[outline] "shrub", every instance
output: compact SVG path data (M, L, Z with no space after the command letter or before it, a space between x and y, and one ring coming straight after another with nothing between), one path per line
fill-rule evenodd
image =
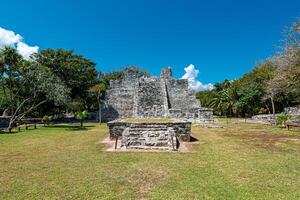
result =
M277 116L277 125L284 126L285 126L285 122L290 119L291 119L291 116L286 114L281 114Z
M49 116L45 115L42 119L42 121L44 124L45 125L49 125L53 120L54 119L53 116Z
M86 111L79 111L75 113L75 118L80 120L80 125L82 128L83 124L83 120L87 118L88 114L89 113L85 110Z

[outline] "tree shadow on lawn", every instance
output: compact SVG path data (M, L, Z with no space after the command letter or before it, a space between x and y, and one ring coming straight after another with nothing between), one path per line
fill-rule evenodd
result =
M82 128L80 125L70 124L72 125L68 124L57 124L55 125L47 126L47 128L63 128L70 131L85 131L90 129L91 128L95 127L95 125L84 125Z
M82 127L78 124L53 124L45 127L48 128L60 128L64 129L68 131L85 131L90 129L96 127L95 125L83 125L83 127Z
M0 134L8 134L8 132L4 130L1 130L0 128Z
M68 131L85 131L90 129L96 127L95 125L85 125L82 127L78 124L56 124L52 125L44 126L43 127L44 128L60 128L64 129ZM5 129L0 129L0 134L14 134L28 131L33 130L39 130L39 127L42 127L42 126L38 126L37 129L29 129L29 128L26 130L18 131L17 128L13 128L11 132L9 132Z
M6 135L11 134L15 134L20 132L16 129L14 127L11 131L10 133L6 128L4 129L0 129L0 135L3 134L8 134Z

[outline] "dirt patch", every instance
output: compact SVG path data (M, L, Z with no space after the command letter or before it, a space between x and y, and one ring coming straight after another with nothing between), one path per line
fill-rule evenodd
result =
M291 149L281 148L280 144L296 143L300 143L300 137L298 136L286 136L271 134L265 132L261 132L259 133L249 133L237 134L225 133L224 136L226 137L230 137L239 139L245 144L259 148L261 148L272 151L276 151L285 152L293 150Z

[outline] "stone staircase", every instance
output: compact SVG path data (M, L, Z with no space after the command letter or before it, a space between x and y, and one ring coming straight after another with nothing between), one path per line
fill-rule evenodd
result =
M131 149L141 149L148 150L146 149L159 150L177 150L178 145L178 141L176 138L174 130L165 124L153 124L133 123L123 131L121 145L122 148Z

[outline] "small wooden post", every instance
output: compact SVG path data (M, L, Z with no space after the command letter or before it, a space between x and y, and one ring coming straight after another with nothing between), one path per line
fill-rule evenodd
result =
M117 149L118 136L116 136L115 145L115 149Z
M21 130L21 127L19 125L18 127L18 132L22 131Z
M34 129L38 128L37 127L35 123L34 125Z
M25 129L28 130L28 127L26 123L25 125Z

